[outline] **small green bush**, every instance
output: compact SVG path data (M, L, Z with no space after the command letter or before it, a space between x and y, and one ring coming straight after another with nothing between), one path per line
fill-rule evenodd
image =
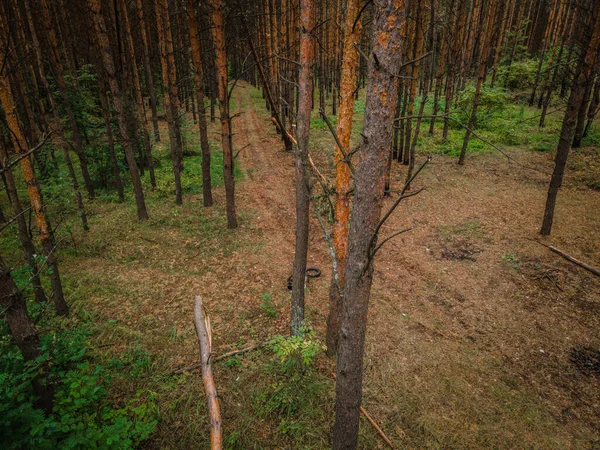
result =
M513 62L510 66L506 65L499 67L498 72L498 79L500 84L511 90L525 90L531 88L535 81L535 75L537 71L538 61L530 59L525 59L525 60Z

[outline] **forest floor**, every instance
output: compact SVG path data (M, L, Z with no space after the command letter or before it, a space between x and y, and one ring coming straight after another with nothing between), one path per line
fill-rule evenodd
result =
M425 191L401 204L381 235L412 226L413 230L389 242L378 255L370 305L365 360L363 404L398 448L478 449L482 448L531 449L600 448L600 280L537 243L553 155L508 147L512 162L495 151L471 154L462 168L453 156L437 155L413 185ZM202 295L212 323L214 354L219 355L288 332L290 294L286 282L292 268L295 220L293 154L284 152L258 91L241 82L233 94L235 149L245 147L236 161L242 169L235 189L240 226L237 230L226 230L223 187L215 187L215 207L203 209L199 194L188 194L180 208L171 200L149 195L149 222L136 223L134 203L93 203L90 214L91 232L75 234L78 249L62 256L66 291L75 310L95 324L95 355L120 355L137 363L135 373L116 388L115 400L141 389L156 391L162 420L149 448L208 448L208 422L201 378L197 370L174 376L171 372L199 361L192 316L194 295ZM290 392L280 388L285 382L272 352L267 348L215 363L227 448L328 448L333 416L333 362L320 355L314 370ZM600 192L587 188L579 177L598 156L597 149L587 147L572 156L568 176L560 192L552 237L542 240L594 265L600 265ZM331 270L328 249L317 221L312 222L308 264L322 268L322 277L307 281L307 318L323 341ZM331 176L330 156L334 146L326 130L315 127L311 149L318 167ZM362 419L360 448L387 448L368 422ZM393 164L393 189L399 189L405 175L405 166ZM154 151L168 153L166 124L162 123L163 138ZM220 141L217 123L210 125L212 143ZM420 147L417 160L423 160L428 148Z

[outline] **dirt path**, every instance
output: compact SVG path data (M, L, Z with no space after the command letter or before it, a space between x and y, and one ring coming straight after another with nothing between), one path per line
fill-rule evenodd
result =
M283 287L292 271L295 240L295 174L293 153L283 151L283 143L274 132L271 123L258 115L251 95L250 86L241 82L235 92L236 105L241 116L234 122L234 146L238 149L250 145L240 153L240 158L246 177L244 182L238 184L238 204L255 211L257 215L253 222L261 231L266 244L263 251L264 271L270 274L273 282ZM307 307L311 308L313 301L316 314L326 314L323 302L328 297L322 297L328 289L330 263L325 242L316 219L312 218L308 265L321 267L323 275L317 280L312 280L307 295ZM285 310L289 310L289 305L285 305Z

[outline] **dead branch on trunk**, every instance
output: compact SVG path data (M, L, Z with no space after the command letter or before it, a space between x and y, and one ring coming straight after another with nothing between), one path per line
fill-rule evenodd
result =
M402 190L394 203L379 222L371 239L369 246L369 261L372 261L376 251L380 249L383 244L396 235L409 230L404 230L400 233L396 233L383 241L380 245L375 248L374 247L376 241L380 230L383 225L395 210L402 200L419 194L424 189L420 189L409 194L405 194L410 184L419 174L428 163L433 159L430 155L418 169L411 178L407 180Z
M328 118L324 110L321 107L319 110L321 116L325 122L329 129L333 137L344 158L343 160L348 166L354 176L355 170L346 151L342 145L336 132Z
M19 153L17 157L11 161L2 161L2 165L0 167L0 174L5 172L18 163L23 159L34 153L42 148L49 138L52 133L52 130L48 133L43 135L39 143L34 147L27 151L23 153Z
M210 421L211 423L211 450L221 450L223 438L219 402L210 360L212 343L211 338L210 323L207 316L205 316L202 304L202 298L198 295L195 299L194 319L200 350L201 365L203 381L206 393Z

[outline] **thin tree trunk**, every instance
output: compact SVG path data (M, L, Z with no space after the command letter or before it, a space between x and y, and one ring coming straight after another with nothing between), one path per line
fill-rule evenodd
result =
M313 78L314 50L315 39L313 35L314 17L314 7L313 0L301 0L300 24L301 28L300 39L299 106L297 120L296 176L296 233L295 254L293 266L292 287L291 332L292 336L297 336L301 334L304 320L304 289L308 248L309 226L309 213L310 193L308 171L308 149L310 130L311 104L311 97Z
M120 174L118 163L115 150L113 133L112 132L112 127L110 117L110 110L108 105L108 101L106 93L106 85L105 80L101 77L99 93L101 109L105 124L109 155L115 184L120 202L124 201L124 193L122 180Z
M182 150L180 146L178 117L179 109L179 103L177 91L175 61L173 53L173 47L170 20L167 0L155 0L157 15L159 45L164 91L164 101L169 131L169 139L173 173L175 184L175 196L177 205L182 205L181 173L183 168L182 155Z
M558 190L561 186L577 119L577 115L583 99L586 86L593 77L597 51L600 45L600 2L596 2L591 13L593 28L593 34L583 32L582 47L587 52L580 61L574 81L562 126L555 162L555 166L549 186L542 225L540 233L547 236L551 233Z
M44 212L44 205L39 187L33 170L33 166L29 157L20 158L20 164L27 187L31 204L38 228L44 254L46 258L46 262L51 269L51 282L53 290L53 297L57 314L61 316L68 316L69 310L64 298L57 261L54 250L52 231L48 225ZM17 118L15 106L7 76L3 72L0 76L0 102L4 110L8 127L11 132L11 137L16 153L20 154L26 151L25 141ZM6 52L9 47L7 42L3 42L0 36L0 61L6 61ZM0 34L4 34L4 31L0 25ZM9 69L5 66L4 71Z
M233 229L238 227L235 205L234 162L232 152L232 142L231 121L229 113L229 101L226 48L225 45L225 33L223 21L222 0L208 0L207 3L211 13L212 24L211 31L216 54L216 73L218 89L223 155L224 181L225 181L226 201L227 218L228 228Z
M48 4L49 0L41 0L41 7L42 15L47 37L51 47L47 53L52 71L62 99L69 121L70 126L73 134L74 148L79 160L83 178L88 194L92 200L95 196L95 192L92 180L87 166L87 162L83 147L83 142L80 131L78 126L64 75L64 69L59 56L59 47L54 27L52 23L50 9Z
M125 0L120 0L123 19L123 27L125 34L125 38L127 45L127 52L129 57L129 61L132 69L134 95L136 102L135 115L141 129L143 147L145 156L148 164L151 185L154 189L156 186L156 182L152 152L152 147L150 141L150 132L142 93L138 68L135 56L134 44L131 29L127 7ZM143 168L142 158L140 158L140 166Z
M404 0L374 0L373 47L370 55L377 54L377 63L372 55L369 59L369 69L365 117L363 133L365 137L360 148L360 164L356 172L355 185L355 196L350 226L348 260L345 273L344 298L336 373L337 378L336 387L335 423L333 431L333 450L356 449L358 442L358 433L362 388L363 362L367 315L373 272L371 241L380 219L383 199L385 167L392 133L396 95L389 95L396 92L398 80L394 75L400 62L401 54L400 47L401 39L400 32Z
M121 88L117 80L115 66L110 45L108 38L106 24L100 10L100 0L87 0L88 7L92 14L95 32L107 77L107 81L111 91L113 99L113 104L117 114L122 143L129 168L135 195L138 216L139 220L147 220L148 218L141 181L135 157L129 129L127 121L127 111L125 111Z
M136 8L138 15L138 22L143 45L142 45L144 56L145 82L147 90L148 89L150 97L150 104L155 138L156 142L160 142L160 137L157 112L157 102L150 59L146 27L146 23L144 15L142 0L136 0Z
M28 229L21 202L18 195L12 171L9 167L2 175L11 206L13 214L16 219L19 237L26 254L31 276L32 284L37 303L42 303L46 301L46 297L40 279L36 259L36 250L29 234ZM6 146L7 144L4 134L0 133L0 164L5 167L9 159L8 151Z
M210 160L211 156L208 138L206 114L204 102L203 79L203 70L201 60L201 55L194 0L187 0L187 9L192 58L194 66L194 78L197 96L198 112L198 122L202 155L203 200L205 207L210 207L213 203L211 185Z

